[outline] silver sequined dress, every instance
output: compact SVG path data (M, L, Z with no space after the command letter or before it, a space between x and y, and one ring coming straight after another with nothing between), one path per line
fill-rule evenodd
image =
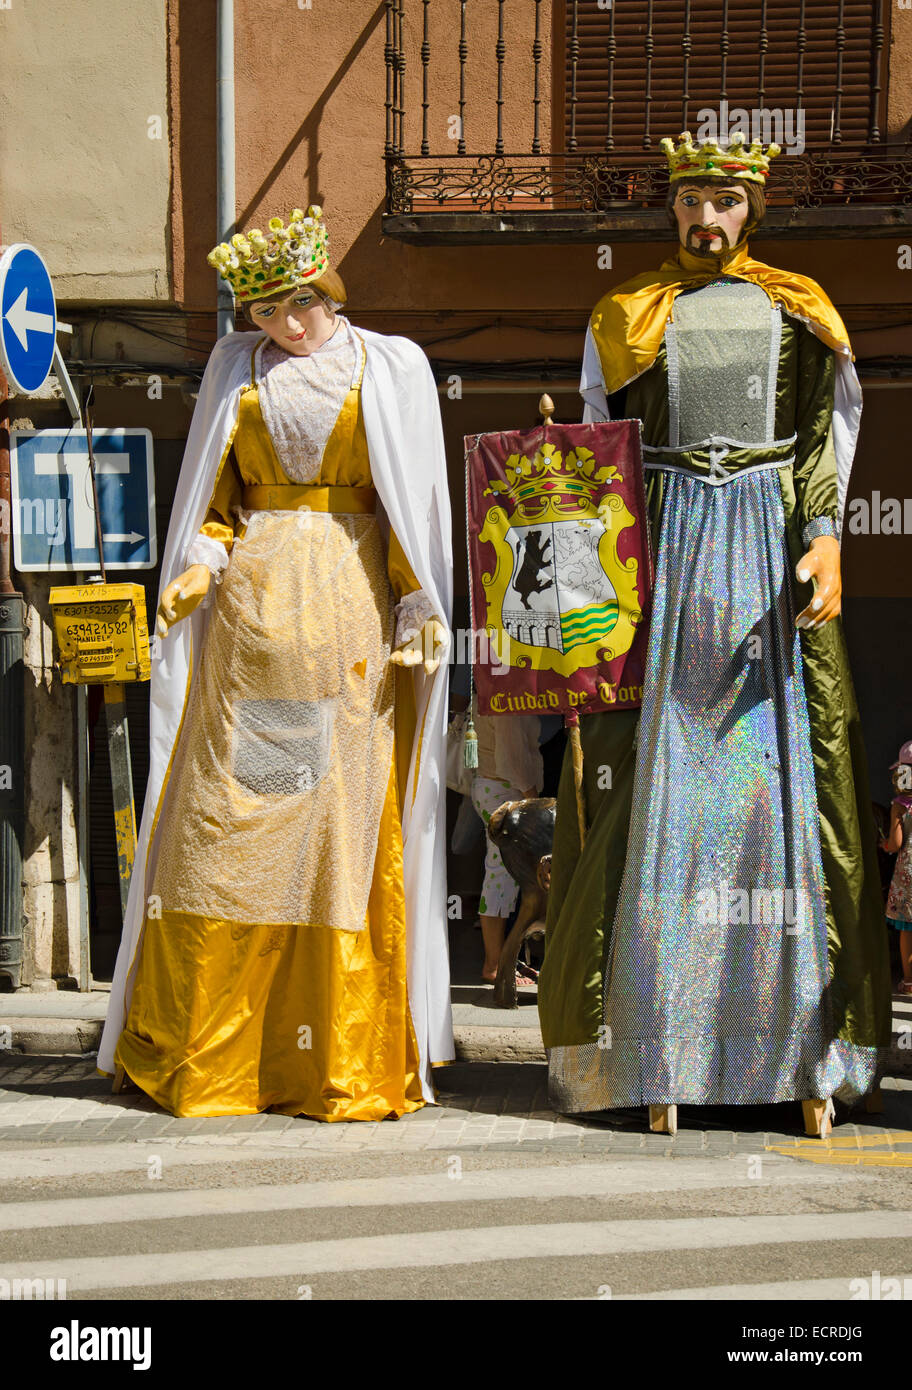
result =
M877 1052L836 1038L829 994L826 899L806 697L782 498L795 458L796 432L781 405L783 314L757 285L725 279L678 297L655 378L668 392L660 429L646 429L646 465L663 491L646 680L637 736L628 843L604 967L603 1019L597 1042L549 1049L551 1100L565 1112L645 1104L769 1102L867 1091L877 1068ZM826 515L807 528L803 541L835 529Z

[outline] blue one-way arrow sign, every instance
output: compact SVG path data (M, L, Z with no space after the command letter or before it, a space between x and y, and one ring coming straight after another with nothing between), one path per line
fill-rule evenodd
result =
M33 247L22 243L9 246L0 258L0 360L11 385L20 394L35 394L45 382L53 361L57 320L52 281L43 259Z
M13 509L12 526L16 567L22 571L78 571L98 568L98 554L86 432L74 430L11 431L11 448ZM155 524L152 437L147 429L95 429L93 435L97 487L106 565L113 569L153 569L157 559Z

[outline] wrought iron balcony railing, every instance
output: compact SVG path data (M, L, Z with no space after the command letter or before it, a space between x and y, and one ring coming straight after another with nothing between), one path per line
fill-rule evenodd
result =
M787 236L888 235L912 226L912 142L889 135L886 103L889 8L885 0L653 0L386 0L386 144L387 197L384 230L408 240L437 242L612 237L640 241L665 236L667 178L658 138L719 118L722 133L743 126L785 145L771 177L765 234Z

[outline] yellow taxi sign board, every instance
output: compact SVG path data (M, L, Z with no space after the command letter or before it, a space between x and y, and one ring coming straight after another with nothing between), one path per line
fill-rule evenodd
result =
M54 587L49 597L59 658L58 663L64 683L87 684L119 683L148 680L150 675L149 637L144 588L139 584L122 583Z

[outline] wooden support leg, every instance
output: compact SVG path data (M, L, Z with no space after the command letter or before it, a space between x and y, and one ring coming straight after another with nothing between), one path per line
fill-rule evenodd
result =
M119 1094L125 1091L138 1090L136 1086L126 1073L124 1068L120 1063L115 1063L115 1070L111 1088L113 1094Z
M826 1139L831 1132L835 1110L831 1099L811 1099L802 1101L802 1106L806 1135Z
M882 1093L879 1085L865 1095L864 1100L866 1112L870 1114L882 1114L884 1107Z
M649 1105L649 1127L652 1132L668 1134L674 1136L677 1131L677 1105Z

